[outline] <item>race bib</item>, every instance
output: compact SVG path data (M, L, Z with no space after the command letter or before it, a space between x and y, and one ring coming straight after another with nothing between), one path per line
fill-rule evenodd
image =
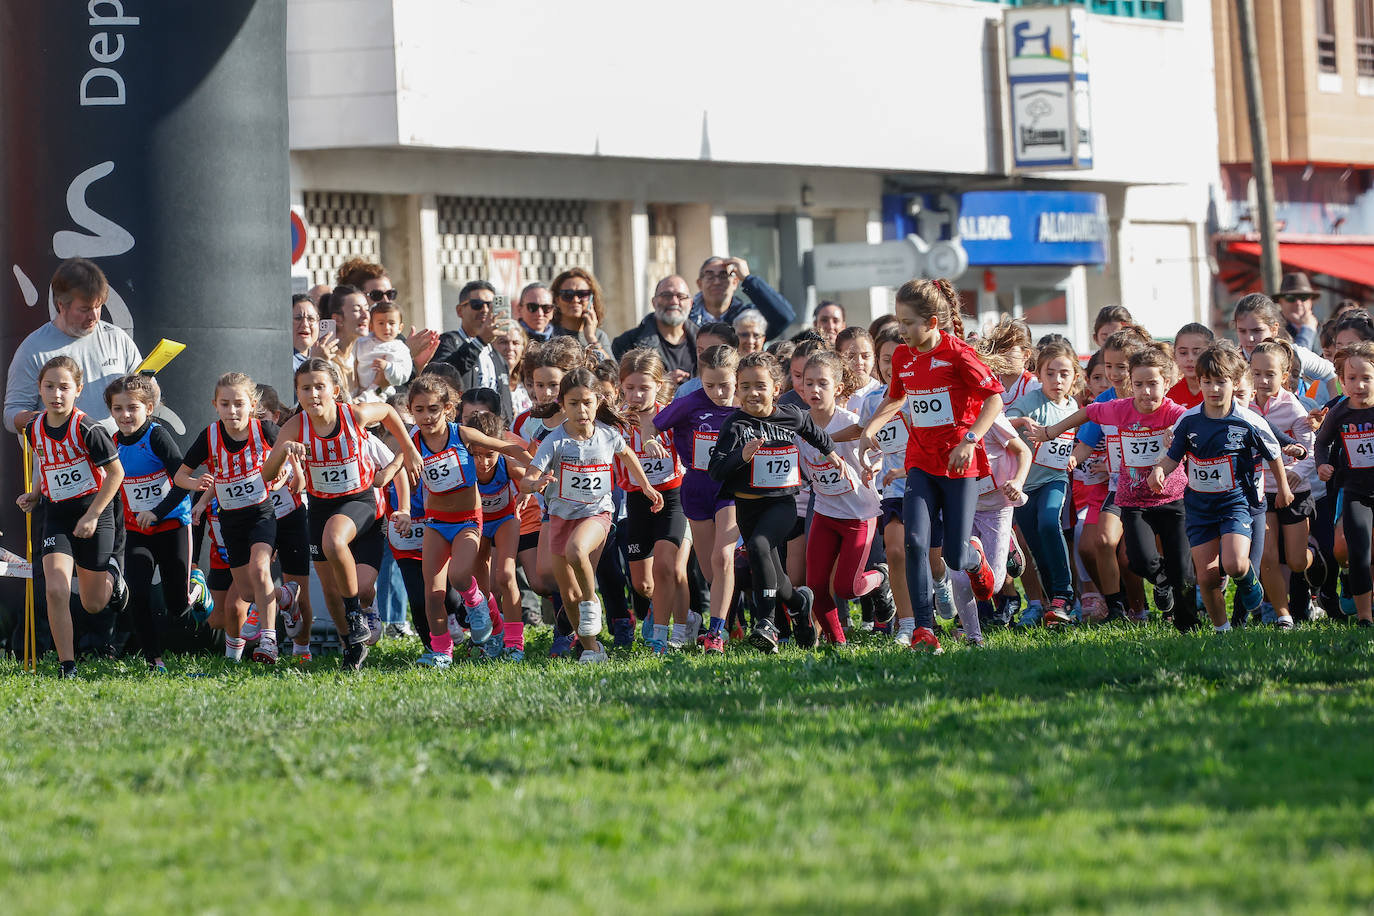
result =
M638 456L642 468L651 485L657 486L674 478L676 461L671 454L666 457L653 458L642 455Z
M1033 463L1042 467L1062 471L1067 470L1076 439L1072 433L1067 433L1053 440L1038 443L1033 459Z
M58 502L80 497L94 492L99 489L92 466L87 458L83 457L74 462L44 467L44 478L50 499Z
M954 421L950 393L948 387L924 391L919 391L909 396L908 404L911 414L912 426L918 428L931 428L952 425Z
M1188 487L1194 491L1204 493L1225 493L1235 489L1236 483L1231 459L1227 456L1210 459L1200 459L1189 455L1188 460Z
M309 468L313 490L326 495L342 495L358 490L361 486L360 466L356 460L340 462L311 464Z
M759 447L751 461L751 487L764 489L794 487L800 485L799 452L795 445L776 447Z
M1167 430L1150 430L1146 429L1128 430L1122 429L1119 434L1124 467L1134 469L1148 469L1154 466L1166 452L1165 442Z
M418 520L413 522L408 535L402 535L396 526L389 517L387 526L388 534L388 542L394 550L406 552L420 552L423 547L424 524Z
M498 492L489 495L483 494L481 498L482 509L484 516L492 516L501 514L510 504L512 486L508 485L501 488Z
M137 477L126 477L122 484L122 489L125 501L131 512L136 515L141 513L154 511L171 490L171 483L165 471L159 471L153 474Z
M439 493L452 491L468 485L464 473L461 461L455 449L448 449L442 452L426 457L423 461L422 477L425 488L430 492Z
M856 487L853 478L842 468L837 468L827 461L818 464L807 460L807 475L811 481L813 491L818 494L828 496L842 496L855 491Z
M982 496L991 493L997 488L993 477L989 475L985 477L979 478L976 491L978 496Z
M280 520L291 514L297 507L295 500L284 486L270 492L269 497L271 501L276 518Z
M872 439L883 455L905 454L909 437L909 431L904 416L899 414L878 430Z
M216 496L222 510L231 510L247 508L260 504L267 498L266 486L260 471L255 470L247 474L221 481L216 481Z
M695 470L704 471L708 469L712 450L717 442L718 432L694 431L693 436L693 455L692 466Z
M579 465L563 462L560 467L560 496L565 499L586 504L594 504L610 494L612 485L612 468L610 464L598 465Z
M1342 439L1346 452L1349 466L1353 469L1366 469L1374 467L1374 431L1364 431L1342 433Z

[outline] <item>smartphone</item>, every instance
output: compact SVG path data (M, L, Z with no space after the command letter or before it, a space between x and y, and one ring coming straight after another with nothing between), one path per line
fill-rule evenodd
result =
M321 337L327 335L336 333L336 321L330 318L320 319L319 326L319 333Z

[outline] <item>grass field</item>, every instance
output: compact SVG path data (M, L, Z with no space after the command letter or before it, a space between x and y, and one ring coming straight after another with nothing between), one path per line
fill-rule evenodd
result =
M970 912L1367 912L1374 903L1374 641L1368 632L1326 623L1285 634L1266 630L1182 637L1162 628L995 635L983 651L953 647L938 659L871 642L845 654L787 651L770 660L738 647L722 658L636 654L596 668L543 660L427 673L413 670L414 644L383 642L360 677L342 677L322 660L310 671L171 659L171 677L147 676L140 660L84 664L79 683L28 677L11 660L0 666L0 909L7 913L434 911L648 913ZM547 631L531 642L531 658L547 648Z

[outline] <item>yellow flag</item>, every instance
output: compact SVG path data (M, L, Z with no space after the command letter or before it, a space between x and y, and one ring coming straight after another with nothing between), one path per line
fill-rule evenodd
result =
M181 343L164 338L157 344L153 350L136 368L135 373L150 373L155 374L163 369L168 363L185 349L186 345Z

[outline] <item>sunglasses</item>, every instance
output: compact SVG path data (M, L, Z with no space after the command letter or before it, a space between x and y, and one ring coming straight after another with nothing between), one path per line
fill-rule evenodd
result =
M559 300L566 303L570 303L577 300L584 300L589 301L593 299L593 294L591 290L568 290L559 290L558 295Z
M551 303L547 304L533 303L525 303L525 309L531 313L538 312L551 313L555 310L555 306Z
M396 288L386 290L374 289L367 294L369 299L375 303L379 303L385 300L391 302L397 301L399 292Z
M1312 301L1319 297L1313 294L1287 294L1279 297L1281 299L1292 301Z
M475 311L482 311L491 309L495 302L483 300L476 298L470 298L466 303L467 306Z

